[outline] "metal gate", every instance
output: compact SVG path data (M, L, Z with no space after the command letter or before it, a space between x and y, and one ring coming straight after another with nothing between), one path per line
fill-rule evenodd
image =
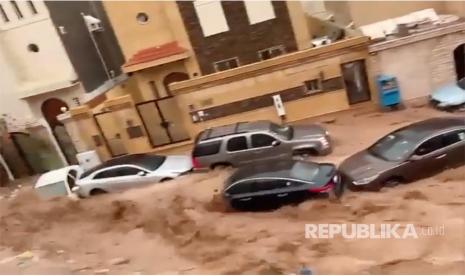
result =
M156 147L188 140L190 139L183 123L181 114L177 105L174 97L169 96L162 98L143 102L136 104L136 108L148 134L152 147Z
M94 114L94 118L97 126L99 130L103 137L104 142L110 153L112 157L115 157L127 154L128 153L121 136L121 127L115 119L110 111L107 111Z

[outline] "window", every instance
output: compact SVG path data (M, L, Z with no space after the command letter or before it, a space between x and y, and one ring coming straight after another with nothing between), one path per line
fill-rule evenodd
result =
M442 140L443 146L446 147L448 146L464 140L465 140L465 130L457 130L459 131L454 131L450 133L443 135Z
M245 136L241 136L239 137L235 137L228 140L227 145L227 150L231 152L243 150L247 149L247 141Z
M261 180L255 180L251 188L252 188L252 192L258 192L284 188L291 185L292 184L291 182L287 180L273 179L266 179Z
M122 168L118 168L106 170L101 172L96 175L93 179L99 179L117 177L136 175L142 170L136 168L130 167L120 167Z
M315 79L311 80L305 81L305 86L308 92L318 92L322 90L321 85L321 83L319 79Z
M0 13L2 17L3 22L6 23L10 21L7 14L6 13L2 5L0 3Z
M276 139L271 136L264 134L254 134L251 136L252 140L252 147L257 148L261 147L265 147L272 146L272 144Z
M442 138L441 136L437 136L435 137L430 139L425 142L419 146L415 152L415 154L420 156L428 154L442 148L443 146L442 142Z
M224 12L222 6L221 1L200 1L196 0L198 1L194 1L194 8L196 12L203 34L206 37L220 33L224 32L229 31L229 29Z
M280 45L280 46L273 47L259 51L258 54L258 55L261 60L265 60L273 58L280 55L284 54L285 52L284 46Z
M11 6L12 4L13 9L15 12L18 18L18 19L22 19L23 17L23 15L21 11L18 6L17 2L13 0L11 2L10 0Z
M31 12L33 15L38 14L38 12L33 1L27 1L27 3Z
M252 184L254 183L248 182L242 182L231 185L226 191L226 192L230 194L236 194L249 193L251 192Z
M29 44L27 47L30 52L34 52L35 53L39 52L39 48L37 44Z
M210 142L199 144L196 145L193 152L193 156L195 157L211 155L216 154L219 152L221 144L221 141L216 141L214 142Z
M239 61L237 57L235 58L233 58L216 62L214 63L215 71L222 71L238 67L239 65Z
M250 24L254 24L266 21L272 19L276 18L273 6L272 1L267 0L269 1L261 0L263 1L244 1L245 6L249 21Z
M140 24L144 24L148 22L149 18L147 14L143 12L141 12L136 15L136 19Z

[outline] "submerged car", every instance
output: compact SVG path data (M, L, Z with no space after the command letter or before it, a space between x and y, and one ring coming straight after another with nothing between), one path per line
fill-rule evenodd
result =
M454 83L442 86L437 89L432 93L431 97L431 101L433 105L440 109L455 109L465 105L465 78L463 78L456 83Z
M343 187L336 169L335 165L327 163L317 163L305 161L289 160L275 160L247 166L240 168L227 179L223 192L223 196L232 208L239 209L264 209L275 208L288 203L294 203L299 202L308 198L326 196L340 197L343 192Z
M131 154L109 160L85 172L81 167L76 165L66 167L48 172L40 176L35 185L35 189L41 198L45 199L62 196L71 196L76 195L84 197L133 188L164 181L170 180L186 173L192 170L192 164L189 156L166 156L146 154Z
M41 175L36 182L34 187L36 192L41 199L48 199L56 197L67 196L73 196L72 188L76 187L76 182L79 176L83 171L81 167L76 165L74 165L47 172Z
M99 194L124 190L173 179L192 170L192 164L190 156L165 156L149 154L131 154L109 160L96 167L81 174L76 186L72 190L82 197L86 197Z
M214 168L218 166L239 166L258 161L264 161L279 158L292 158L293 155L321 155L328 154L331 150L330 138L327 130L320 126L312 124L310 125L280 125L270 121L262 120L263 121L243 122L206 129L197 136L192 154L194 167L197 168Z
M367 149L357 153L341 163L339 170L344 182L352 189L361 189L378 190L385 186L391 186L429 176L448 168L462 166L465 162L465 117L439 117L417 122L390 133L379 140Z

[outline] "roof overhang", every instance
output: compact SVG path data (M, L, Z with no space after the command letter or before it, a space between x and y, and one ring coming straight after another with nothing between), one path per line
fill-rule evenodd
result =
M189 55L186 51L185 53L178 54L168 57L155 60L138 64L131 65L123 67L122 66L123 72L127 73L139 71L148 68L154 67L173 62L185 59L189 57Z

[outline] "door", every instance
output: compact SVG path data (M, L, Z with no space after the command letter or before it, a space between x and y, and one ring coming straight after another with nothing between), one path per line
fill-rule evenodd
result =
M145 185L155 181L151 177L147 176L148 172L142 169L130 166L122 166L120 167L110 168L106 170L100 172L96 174L90 182L97 184L98 188L102 188L106 191L119 191L137 187ZM138 175L143 172L144 176Z
M137 109L149 136L150 141L153 147L156 147L183 141L188 140L189 137L183 123L182 117L174 97L166 97L137 104Z
M231 164L236 166L250 159L250 153L248 150L247 137L245 136L236 136L238 137L233 137L226 141L226 154L228 155L227 159Z
M51 98L43 102L41 109L43 115L49 125L56 140L68 163L71 164L77 164L78 162L76 156L77 152L71 139L67 131L62 122L58 120L57 116L63 113L64 109L68 110L68 105L60 99Z
M442 137L443 146L446 148L445 151L447 155L447 167L454 168L464 164L465 162L465 129L460 130L456 130L445 134Z
M111 112L102 112L100 113L94 114L95 121L97 126L102 134L104 140L110 153L114 157L119 156L127 154L127 150L124 144L122 134L123 130L121 128L121 124L118 122L116 120Z
M433 175L442 170L447 166L447 152L444 148L443 144L442 135L438 135L424 142L415 150L414 154L414 158L410 161L406 163L406 167L404 168L405 174L409 180L414 180L420 178L427 177Z
M342 73L345 85L347 96L350 104L354 104L362 102L369 101L371 98L367 76L366 71L365 60L359 60L353 62L342 64Z
M283 158L286 154L286 150L283 149L279 140L272 136L268 134L262 133L257 133L250 136L251 145L251 149L249 150L250 154L249 162L254 161L252 162L259 161L263 161L271 159Z

